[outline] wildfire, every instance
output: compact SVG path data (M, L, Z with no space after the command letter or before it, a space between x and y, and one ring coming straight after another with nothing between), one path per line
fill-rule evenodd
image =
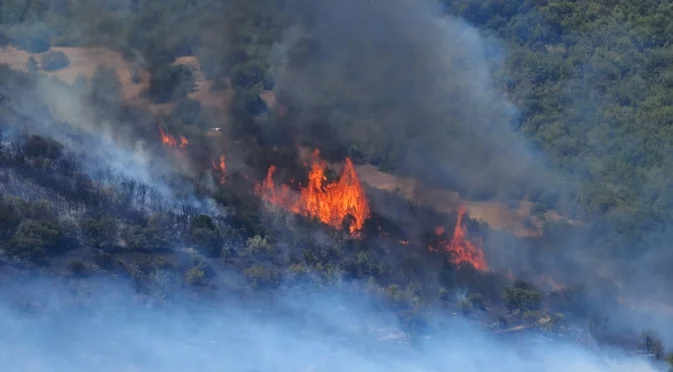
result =
M220 184L225 184L226 182L227 169L226 167L225 156L221 155L219 159L219 164L214 161L213 161L212 165L214 173L219 173L219 180Z
M298 196L290 191L288 185L282 185L277 189L272 180L273 175L276 171L276 167L272 165L268 170L266 178L257 190L266 201L297 214L307 217L315 218L328 225L338 229L342 228L344 220L349 215L352 219L349 228L350 234L356 234L362 229L364 222L370 215L370 209L364 193L364 189L355 171L354 166L349 158L345 159L345 164L338 179L334 182L328 184L325 174L327 163L318 157L319 153L317 149L313 155L313 161L309 175L308 185L301 188Z
M175 137L171 135L166 133L161 126L159 126L159 130L161 138L162 143L170 147L176 147L185 148L188 144L189 146L189 141L183 136L179 136L179 144Z
M489 270L483 251L478 246L467 240L467 233L462 224L462 220L466 210L462 206L458 211L458 215L451 242L440 241L438 245L443 250L451 254L451 262L457 265L468 263L478 270L483 271ZM435 228L436 235L442 235L445 230L440 226ZM438 250L430 247L433 252Z

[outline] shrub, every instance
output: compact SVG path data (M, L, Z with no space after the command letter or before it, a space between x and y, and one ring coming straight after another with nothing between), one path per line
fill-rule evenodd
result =
M197 228L190 231L191 240L195 245L209 256L213 257L219 255L222 242L221 238L217 230L202 228Z
M16 232L6 247L6 253L11 256L18 258L36 261L41 260L45 258L49 250L56 247L61 237L61 233L55 224L47 221L41 221L30 219L23 219L19 225Z
M511 287L506 287L501 291L501 296L507 307L510 312L514 312L516 311L521 312L538 310L541 304L541 294L536 291Z
M27 138L25 145L25 152L28 157L41 157L51 159L59 158L63 153L64 146L58 142L54 141L53 139L47 138L37 135L32 135Z
M99 219L93 219L89 218L84 220L82 223L82 230L85 241L93 247L96 248L110 247L114 242L117 235L118 228L117 221L114 217L103 217Z
M260 265L254 265L249 268L244 270L244 273L253 288L258 290L261 289L270 289L278 287L280 284L280 275L265 267Z
M254 237L248 239L246 245L246 253L253 255L272 255L275 251L275 246L268 242L268 240L256 234Z
M190 229L196 229L200 228L209 229L215 229L215 226L212 220L212 218L206 215L201 214L194 217L192 219L190 223Z
M69 58L63 52L59 51L53 51L47 53L43 55L41 59L41 63L43 70L48 71L54 71L59 70L65 68L69 66L70 62Z
M233 85L238 88L248 88L256 86L260 87L267 86L271 88L273 87L273 82L266 76L266 66L264 62L260 60L251 60L243 64L235 66L232 70L232 77Z
M186 273L184 278L186 283L190 285L203 285L206 277L204 270L199 267L194 267L189 270Z
M168 243L165 236L161 230L151 227L131 226L126 232L125 240L127 247L133 250L147 249L148 250L156 250L165 248Z

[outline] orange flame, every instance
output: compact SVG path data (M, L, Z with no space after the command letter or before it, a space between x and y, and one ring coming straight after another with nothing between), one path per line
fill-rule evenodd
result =
M160 136L161 134L161 139L163 144L171 147L175 147L177 143L175 138L172 136L168 134L166 134L161 126L159 126Z
M215 173L219 173L219 180L220 184L225 184L226 182L227 169L226 167L225 156L221 155L219 159L219 164L218 164L213 161L213 162L212 166Z
M161 138L162 143L170 147L174 147L185 148L188 144L189 146L189 141L183 136L179 136L179 144L175 137L171 135L166 133L161 126L160 124L159 126L159 130Z
M442 241L438 242L441 249L451 254L451 263L458 265L467 263L471 265L476 269L482 271L488 270L488 266L483 252L479 247L469 241L466 237L467 233L462 224L462 220L465 213L465 208L461 207L458 211L458 215L451 242ZM436 235L443 235L444 229L440 226L435 228ZM439 251L436 248L430 247L430 251Z
M364 193L364 189L355 171L354 166L349 158L345 159L345 164L337 181L328 184L325 174L327 163L318 158L319 153L316 149L309 176L308 185L300 189L298 197L292 194L288 185L282 185L277 189L273 183L272 177L277 168L273 165L269 168L266 178L257 190L265 200L284 209L307 217L316 218L322 222L337 229L341 228L345 218L349 215L353 218L348 230L352 234L356 234L362 229L364 222L370 215L370 209Z

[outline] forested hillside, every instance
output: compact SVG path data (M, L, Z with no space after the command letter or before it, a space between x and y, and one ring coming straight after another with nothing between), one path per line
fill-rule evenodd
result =
M564 317L590 322L594 332L605 309L615 308L622 278L637 289L645 280L652 294L671 285L666 247L673 211L673 5L664 0L428 0L428 7L401 0L386 5L382 0L313 1L309 0L6 0L0 3L0 232L3 264L82 279L113 274L129 279L138 293L161 302L180 288L205 292L224 289L240 294L346 281L353 289L391 303L407 331L416 336L426 331L432 312L458 310L496 328L536 328L556 333ZM464 200L527 206L523 220L541 225L542 236L515 236L473 219L453 200L450 216L361 183L355 171L359 165L429 185L414 191L448 189ZM290 190L313 202L302 205L289 201ZM653 262L647 277L630 262ZM109 59L84 72L76 69L97 58ZM648 354L659 340L648 333ZM17 63L17 50L31 57ZM452 291L468 291L453 302ZM446 23L434 22L436 14L444 14ZM347 212L324 211L326 204ZM423 197L431 207L434 194Z

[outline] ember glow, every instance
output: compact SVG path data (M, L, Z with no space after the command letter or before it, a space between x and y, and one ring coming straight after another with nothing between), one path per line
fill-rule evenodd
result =
M442 251L449 252L451 256L451 262L456 265L469 264L478 270L483 271L489 270L483 251L479 247L471 242L467 238L467 232L462 223L462 220L465 213L465 208L461 207L458 211L457 221L454 230L453 236L450 242L440 240L437 245L437 248L430 247L430 251ZM444 229L440 226L435 228L436 235L443 235Z
M364 222L370 215L370 211L363 187L357 175L350 159L346 157L345 164L337 181L328 183L325 174L327 163L319 158L319 153L316 149L313 155L311 168L307 186L300 188L299 194L293 193L287 185L275 186L272 179L277 167L272 165L269 169L266 178L258 188L258 191L264 200L274 205L309 218L315 218L328 225L338 229L342 228L344 221L348 215L352 219L348 229L351 234L356 234L362 229Z
M214 162L213 160L212 169L213 167L213 172L219 175L219 183L221 184L225 184L226 182L227 170L226 166L225 157L224 155L221 155L219 159L219 163Z

